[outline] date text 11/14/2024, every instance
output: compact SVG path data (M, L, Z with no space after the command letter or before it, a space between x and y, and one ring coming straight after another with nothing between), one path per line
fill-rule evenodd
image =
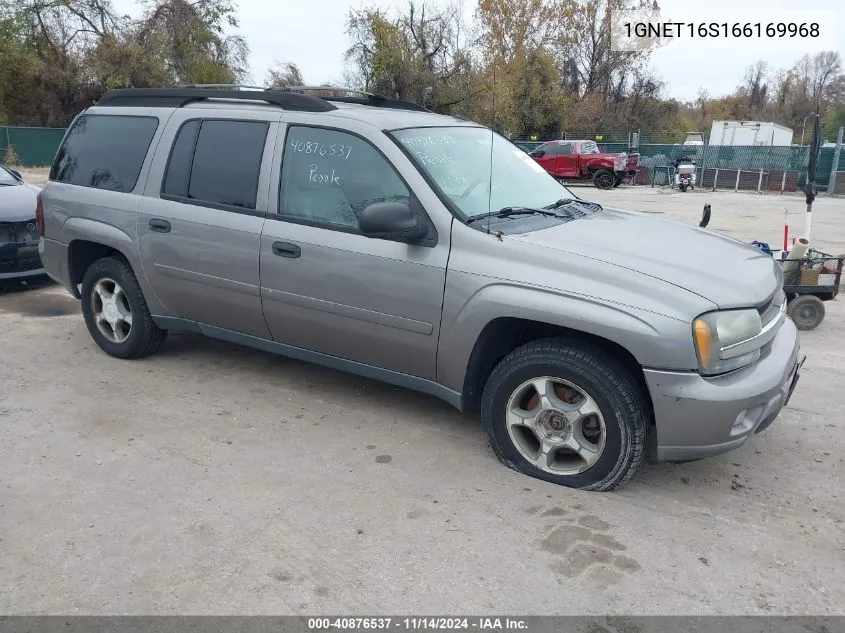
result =
M308 619L307 624L308 630L345 630L349 631L382 630L401 630L405 631L422 630L481 630L486 631L527 630L527 625L525 621L517 618L497 617L388 617L318 617Z

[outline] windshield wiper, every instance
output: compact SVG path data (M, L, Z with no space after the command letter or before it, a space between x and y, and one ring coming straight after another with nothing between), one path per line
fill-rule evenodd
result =
M527 207L517 207L512 206L505 207L497 211L475 215L468 218L464 223L470 224L481 219L490 217L503 218L519 215L529 215L538 214L558 218L569 219L568 215L564 216L547 209L539 209Z
M578 201L573 198L562 198L551 204L542 208L551 210L560 208L564 206Z

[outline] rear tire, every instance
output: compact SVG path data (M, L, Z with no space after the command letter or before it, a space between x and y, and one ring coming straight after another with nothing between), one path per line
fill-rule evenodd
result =
M612 189L616 180L616 176L612 171L605 169L600 169L593 174L593 183L597 188L607 190Z
M821 299L812 295L801 295L790 301L787 307L787 313L795 324L798 330L811 330L815 328L823 321L825 314L825 306Z
M494 369L487 381L482 395L481 418L491 447L505 465L526 475L568 487L586 490L605 491L619 487L632 477L643 460L650 414L644 391L627 369L606 351L573 339L555 338L531 342L511 352Z
M157 351L164 342L167 332L155 325L137 279L130 265L122 258L108 257L96 261L88 268L83 278L81 289L83 315L90 334L99 347L109 355L124 359L135 359L150 355Z

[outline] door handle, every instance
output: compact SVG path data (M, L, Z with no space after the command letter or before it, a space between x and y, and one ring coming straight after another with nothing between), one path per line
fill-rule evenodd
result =
M301 250L299 246L295 244L283 242L274 242L272 246L272 250L274 254L282 257L293 258L298 258L301 254Z
M168 233L171 229L171 225L168 221L160 219L151 219L149 222L149 228L153 231L164 233Z

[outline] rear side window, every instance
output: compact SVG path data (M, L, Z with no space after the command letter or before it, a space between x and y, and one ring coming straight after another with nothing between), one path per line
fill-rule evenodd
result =
M197 204L219 205L254 210L256 206L257 190L262 158L269 124L265 122L221 120L192 120L183 124L174 142L164 179L162 190L162 196Z
M158 126L158 118L120 115L82 115L69 132L57 155L50 172L50 179L59 182L120 192L130 192L135 188L144 160Z

